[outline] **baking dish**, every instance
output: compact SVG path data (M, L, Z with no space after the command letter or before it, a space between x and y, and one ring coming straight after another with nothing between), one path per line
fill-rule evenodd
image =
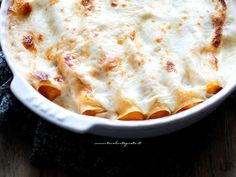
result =
M157 119L141 121L130 121L108 120L103 118L80 115L65 109L48 100L39 94L18 72L14 67L14 64L11 59L11 52L7 46L7 37L6 33L7 27L7 13L10 2L10 0L3 0L1 10L1 29L0 36L2 49L5 55L7 61L14 75L14 78L11 84L11 89L15 96L25 105L31 110L46 120L66 129L79 133L89 133L111 137L134 138L139 138L156 136L172 132L190 125L203 118L214 110L218 106L235 90L236 84L236 80L229 82L227 86L220 92L218 94L207 100L203 103L191 109L168 117Z

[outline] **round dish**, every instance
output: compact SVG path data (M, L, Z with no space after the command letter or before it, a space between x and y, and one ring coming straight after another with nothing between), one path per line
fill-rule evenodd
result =
M224 99L234 91L236 87L236 80L231 82L220 92L215 96L207 100L203 103L189 110L167 117L159 119L140 121L130 121L128 122L116 120L109 120L97 117L90 117L74 113L63 108L46 99L31 87L14 67L14 64L11 59L11 53L6 44L7 14L8 8L10 4L10 0L3 0L1 10L1 31L0 35L1 41L1 45L7 61L14 75L14 78L11 85L12 91L19 100L34 112L43 118L59 126L72 131L80 133L89 133L106 136L113 137L132 138L136 138L156 136L172 132L188 126L201 119L211 112L224 101Z

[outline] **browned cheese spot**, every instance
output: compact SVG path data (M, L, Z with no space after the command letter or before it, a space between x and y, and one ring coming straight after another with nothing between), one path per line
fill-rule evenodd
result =
M93 1L95 0L81 0L81 4L84 8L82 15L84 16L88 16L90 13L91 12L95 10L95 6L93 5Z
M103 68L104 70L108 72L108 71L112 71L118 68L121 64L121 62L118 58L114 57L115 58L107 58L104 63Z
M50 6L52 6L59 2L59 0L50 0Z
M217 58L214 56L212 56L212 60L211 58L210 63L213 69L217 71L219 69L218 62L219 62Z
M217 8L218 13L217 16L213 16L212 18L212 22L215 29L215 31L212 41L211 46L212 44L213 49L213 53L216 53L217 51L217 50L221 44L222 40L222 34L224 25L226 18L227 5L226 4L224 0L219 0L219 1L218 5L221 7L217 7L218 9Z
M42 42L44 40L44 36L42 34L38 34L37 38L38 42Z
M41 71L36 71L38 72L33 73L34 78L35 78L40 81L48 81L50 76L48 76L50 75L46 73Z
M67 54L64 58L65 63L70 67L74 67L72 66L74 65L72 60L73 60L72 56L68 55Z
M128 6L125 4L121 4L122 9L123 8L126 8Z
M58 82L63 82L63 78L60 74L59 76L57 76L53 79Z
M84 6L88 6L92 4L93 0L81 0L81 4Z
M36 52L35 41L34 43L35 40L33 35L29 34L24 36L23 35L22 43L25 48L31 51L32 51Z
M129 36L129 37L131 40L135 40L136 35L136 31L132 31Z
M169 72L176 72L175 66L173 62L171 61L167 61L166 66L166 70Z
M112 7L117 7L118 5L117 0L110 0L110 3Z
M162 42L162 38L157 38L154 40L158 43L161 43Z
M22 16L25 17L29 16L32 11L32 6L30 2L27 2L23 0L14 0L12 6L10 6L8 10L8 14L13 15L21 16L22 18Z

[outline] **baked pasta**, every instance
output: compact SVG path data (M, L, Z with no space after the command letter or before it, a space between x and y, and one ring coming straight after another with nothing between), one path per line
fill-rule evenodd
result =
M236 25L235 4L234 0L91 0L12 0L8 13L9 18L8 33L8 46L12 52L12 58L18 70L37 91L50 100L72 111L85 115L103 117L108 119L129 120L141 120L161 118L189 109L203 102L210 97L216 94L226 86L236 69Z

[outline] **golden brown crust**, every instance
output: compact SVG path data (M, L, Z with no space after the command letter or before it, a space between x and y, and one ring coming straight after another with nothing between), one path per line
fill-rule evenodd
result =
M23 0L14 0L12 6L9 7L8 12L10 15L14 15L24 17L26 17L30 15L32 11L32 7L31 3L27 2Z
M88 6L92 4L93 0L81 0L81 4L84 6Z
M58 0L50 0L50 6L54 5L60 1Z
M112 7L117 7L118 6L117 1L117 0L110 0L110 3Z
M107 58L105 62L103 64L103 70L107 72L117 70L121 64L121 62L119 58Z
M206 93L211 94L216 94L222 90L224 88L219 84L220 83L216 81L214 82L209 83L206 87Z
M176 72L175 64L171 61L170 60L166 62L166 68L167 72Z
M219 6L221 7L218 7L218 14L217 16L213 16L212 18L212 22L215 29L214 38L213 36L212 42L213 52L215 53L219 47L222 41L222 34L225 21L226 18L227 6L224 0L219 0Z
M83 16L84 14L84 16L88 16L90 14L88 13L95 10L95 6L93 5L93 1L95 0L81 0L81 4L84 8Z
M219 1L222 5L223 7L227 8L227 6L225 0L219 0Z
M28 34L24 36L23 35L22 43L25 48L31 51L34 51L35 53L36 49L35 44L35 39L33 35L29 34Z

